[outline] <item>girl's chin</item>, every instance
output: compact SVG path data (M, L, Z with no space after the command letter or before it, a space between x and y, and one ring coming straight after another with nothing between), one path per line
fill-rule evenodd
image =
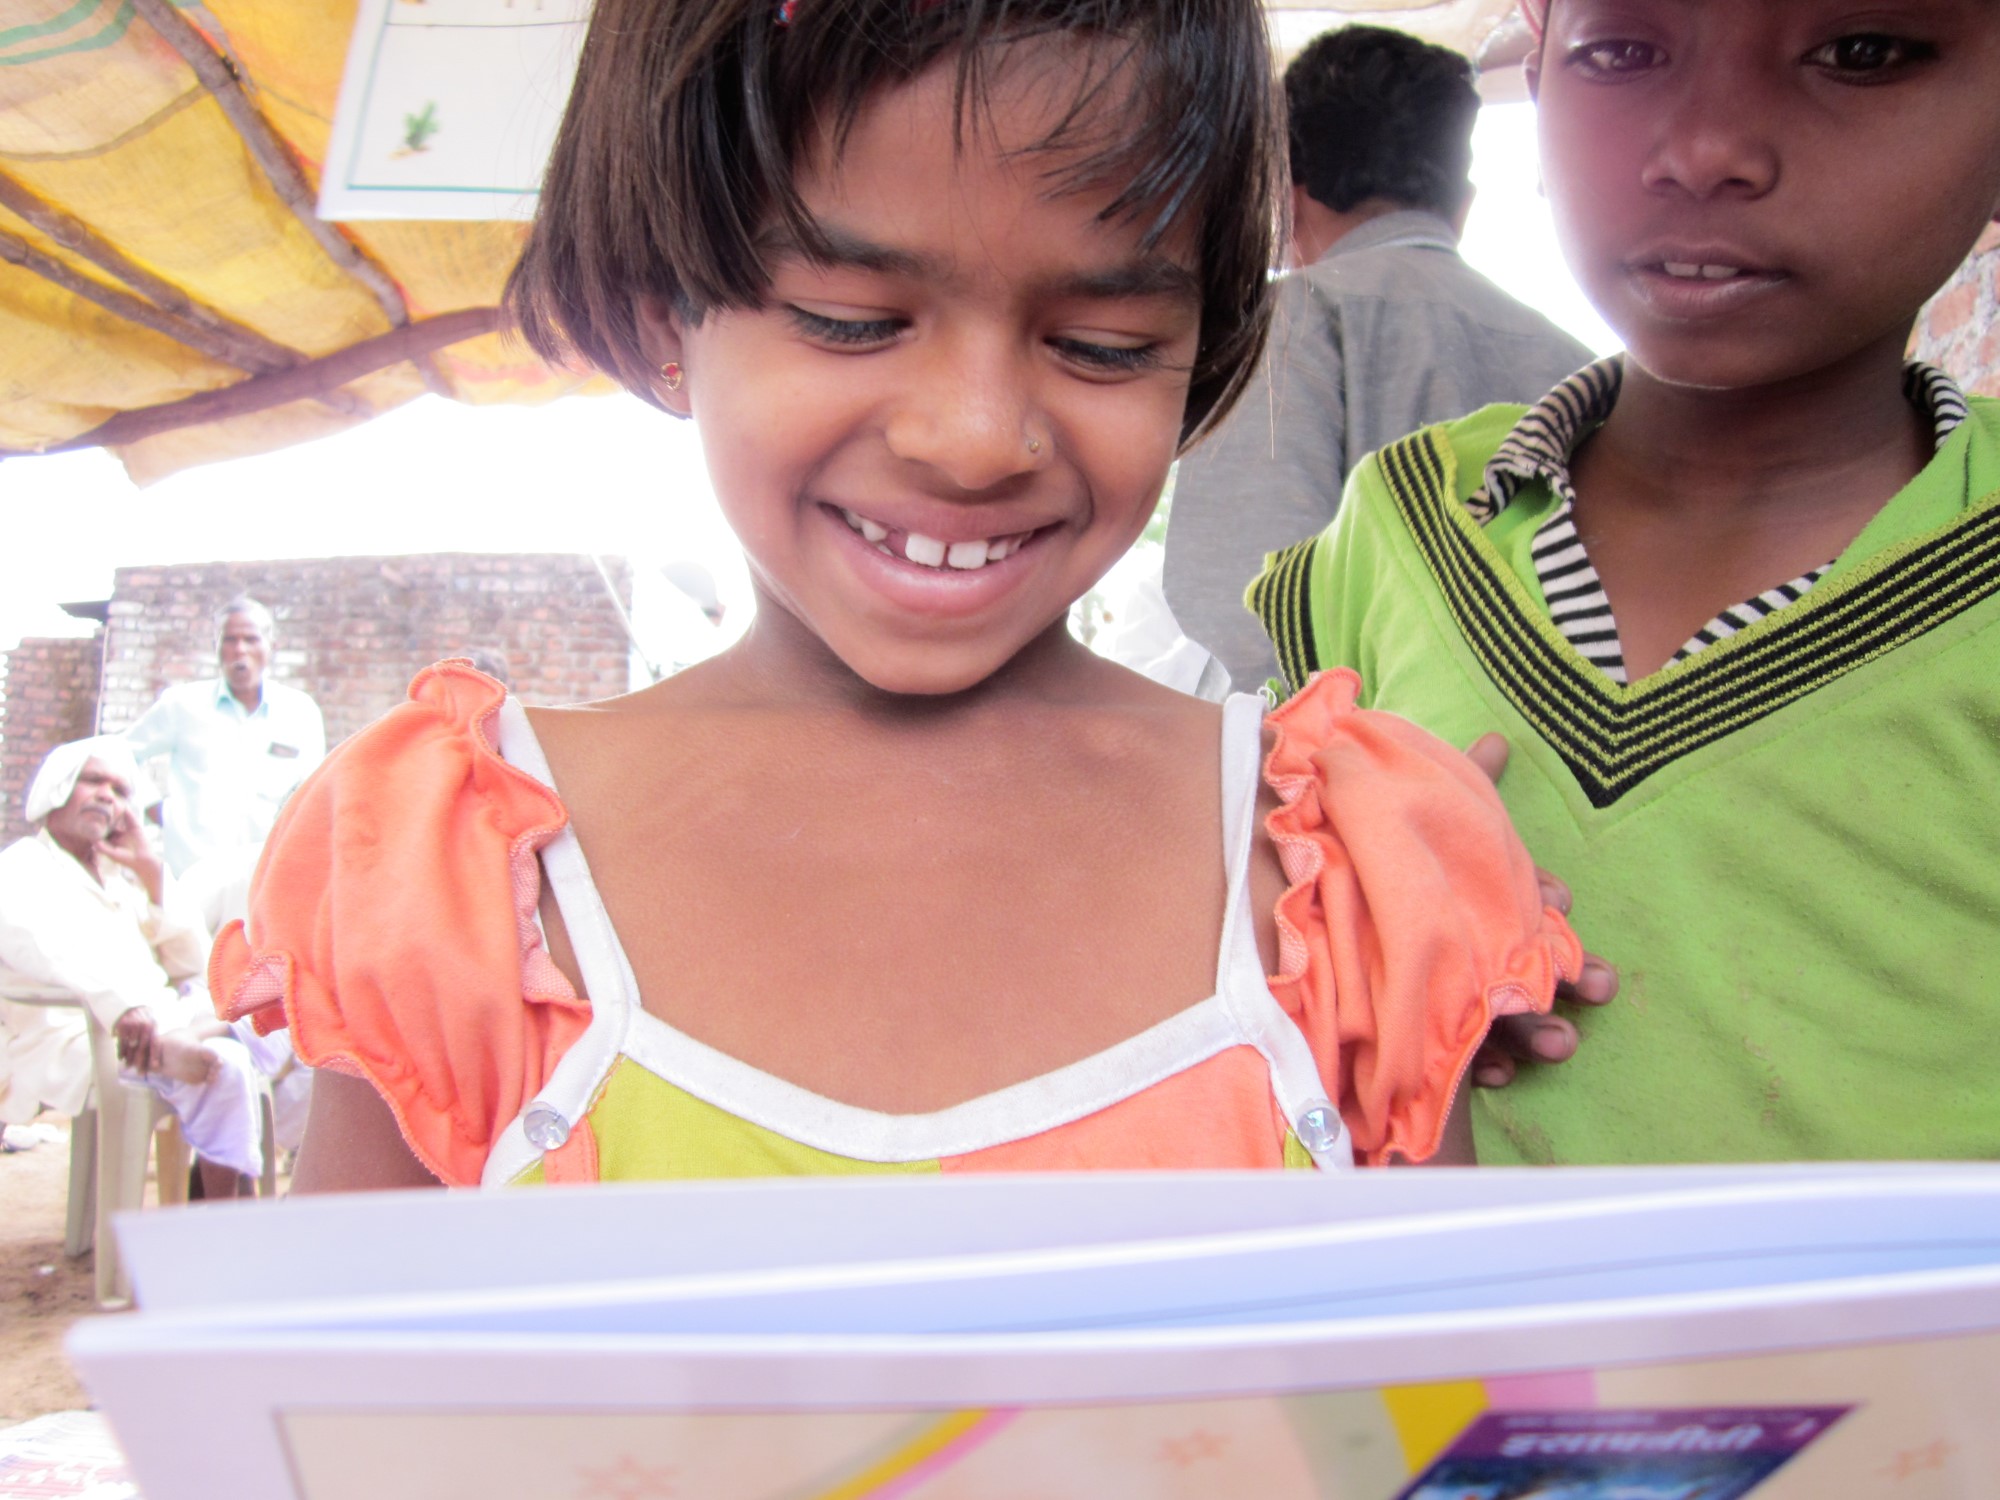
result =
M847 665L857 678L879 692L899 697L944 698L968 692L989 681L1007 665L1005 661L995 664L971 664L955 667L940 663L916 664L855 663L850 661Z
M856 679L881 693L904 697L945 698L972 691L1006 674L1038 650L1039 635L1010 650L991 641L952 643L941 641L901 643L870 649L835 649L835 655Z

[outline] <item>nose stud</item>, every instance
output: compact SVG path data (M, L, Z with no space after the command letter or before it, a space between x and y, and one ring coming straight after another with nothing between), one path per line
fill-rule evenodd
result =
M1036 438L1030 438L1027 442L1027 449L1030 454L1039 454L1042 448L1042 444L1040 440Z

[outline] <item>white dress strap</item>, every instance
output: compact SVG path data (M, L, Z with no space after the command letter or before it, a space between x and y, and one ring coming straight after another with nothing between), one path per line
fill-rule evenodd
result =
M1227 1045L1232 1032L1265 1057L1279 1106L1316 1164L1325 1170L1352 1166L1351 1142L1324 1089L1306 1038L1269 992L1258 950L1248 874L1255 836L1264 703L1255 695L1235 695L1225 703L1221 762L1222 817L1227 890L1214 1002L1227 1024L1213 1036L1182 1036L1190 1023L1217 1015L1208 1003L1113 1051L1124 1074L1136 1049L1174 1041L1175 1067L1186 1065L1188 1049L1202 1056ZM481 1181L488 1186L509 1182L566 1140L622 1053L645 1050L661 1036L685 1041L641 1009L635 978L573 830L567 827L540 851L543 872L561 913L592 1008L590 1026L559 1062L547 1083L495 1142ZM556 791L548 764L523 707L510 696L497 719L500 751L508 762ZM942 1123L942 1117L903 1121L884 1116L903 1128ZM1082 1074L1109 1056L1059 1070L1062 1075ZM1057 1082L1050 1078L1004 1094L1031 1093ZM874 1159L843 1138L837 1152ZM783 1133L813 1135L791 1117ZM732 1111L754 1119L759 1111L732 1101ZM926 1139L918 1156L938 1155L938 1143ZM760 1095L779 1082L757 1074ZM1009 1100L974 1101L980 1110ZM879 1159L898 1159L908 1153L892 1151ZM970 1113L974 1105L942 1114ZM755 1072L732 1062L734 1072Z
M638 1001L636 981L595 885L573 827L567 826L539 852L543 873L556 900L592 1008L588 1028L557 1063L545 1085L497 1139L481 1177L486 1187L511 1181L534 1164L542 1153L564 1144L622 1051ZM523 706L511 695L503 702L498 719L499 752L511 764L556 791L548 763Z
M1297 1138L1321 1170L1347 1169L1354 1166L1352 1142L1338 1111L1326 1095L1322 1072L1302 1031L1270 992L1256 938L1257 926L1249 879L1263 756L1262 729L1265 705L1260 695L1238 694L1225 701L1222 755L1222 800L1228 891L1215 991L1248 1042L1265 1058L1279 1105Z

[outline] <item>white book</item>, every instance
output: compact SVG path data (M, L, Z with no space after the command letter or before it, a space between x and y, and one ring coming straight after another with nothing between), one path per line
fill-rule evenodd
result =
M791 1181L339 1198L155 1212L120 1221L143 1312L79 1327L71 1351L126 1448L146 1500L295 1496L308 1500L699 1496L706 1500L1089 1500L1256 1496L1261 1500L1682 1500L1985 1497L2000 1491L2000 1168L1910 1166L1103 1176Z

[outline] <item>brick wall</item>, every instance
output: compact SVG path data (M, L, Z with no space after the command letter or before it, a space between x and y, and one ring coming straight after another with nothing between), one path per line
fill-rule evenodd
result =
M24 639L16 650L0 655L5 675L0 677L0 794L6 802L0 822L5 842L29 831L22 815L22 803L29 781L47 753L57 745L93 733L99 682L101 635L71 639Z
M1968 389L1988 396L2000 396L2000 225L1991 226L1963 266L1927 306L1919 319L1913 346L1914 355L1944 369Z
M591 559L573 555L433 555L134 567L117 571L104 640L101 691L96 670L97 642L27 641L9 663L4 731L4 793L13 836L26 779L52 744L91 732L92 715L106 733L127 728L168 685L216 675L213 610L237 594L248 593L271 607L278 621L271 677L312 694L325 714L330 744L340 741L403 699L411 676L431 662L480 649L497 650L509 658L515 692L530 704L609 696L627 690L628 648L616 610ZM630 608L630 572L621 560L605 560L623 605ZM75 662L87 653L92 668L86 679Z

